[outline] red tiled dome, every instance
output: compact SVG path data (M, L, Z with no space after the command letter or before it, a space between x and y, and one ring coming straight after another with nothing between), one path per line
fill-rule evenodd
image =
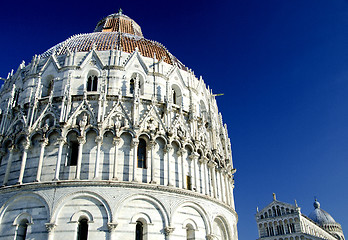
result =
M54 53L56 55L62 55L67 54L68 50L71 52L87 52L95 48L96 51L104 51L114 49L118 49L124 52L131 53L138 47L138 50L143 56L153 58L154 56L158 59L163 59L163 61L169 64L178 66L181 69L187 70L187 68L177 59L161 44L155 41L145 39L142 34L140 26L133 20L120 12L119 13L110 15L99 21L93 33L81 34L75 35L51 48L42 54L41 55L42 58L48 57Z
M141 32L141 27L133 20L127 16L123 14L122 15L122 11L118 11L120 12L116 14L112 14L99 21L94 31L95 32L118 32L131 34L136 36L143 37L142 30Z

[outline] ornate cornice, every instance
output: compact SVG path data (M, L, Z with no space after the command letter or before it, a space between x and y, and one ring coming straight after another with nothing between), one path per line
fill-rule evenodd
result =
M44 189L63 187L109 187L122 188L139 189L143 190L143 189L162 192L168 193L172 193L201 199L210 201L220 206L225 208L229 211L233 213L238 221L238 216L235 210L230 206L216 199L211 197L204 194L198 193L194 191L168 186L148 184L147 183L129 182L124 182L109 180L59 180L61 181L49 182L42 182L24 183L20 185L4 186L0 187L0 194L14 192L20 189L20 191L29 190L34 190L36 191L41 188Z

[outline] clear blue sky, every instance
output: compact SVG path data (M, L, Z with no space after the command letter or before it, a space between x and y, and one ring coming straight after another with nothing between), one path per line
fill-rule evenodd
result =
M276 193L279 200L292 203L295 198L306 215L312 212L314 196L318 197L322 208L329 212L342 226L348 236L348 210L347 206L348 192L348 40L348 0L221 0L217 4L211 1L136 1L61 1L57 2L7 1L1 4L0 25L1 29L0 44L0 76L5 77L12 68L16 69L22 60L29 62L34 54L39 54L74 34L92 32L98 20L109 14L116 12L120 7L141 26L145 37L162 43L187 66L193 69L198 78L200 74L214 92L226 94L217 98L224 122L227 123L232 144L234 164L237 171L235 178L235 193L236 209L239 216L239 240L257 239L257 229L254 217L256 206L265 207L272 199L272 192Z

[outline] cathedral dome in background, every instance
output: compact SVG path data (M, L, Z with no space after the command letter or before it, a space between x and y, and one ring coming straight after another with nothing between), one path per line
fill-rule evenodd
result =
M318 225L324 229L329 232L338 239L341 240L345 240L341 225L335 221L333 217L330 214L324 210L320 208L320 203L319 203L316 198L315 201L313 205L315 209L310 213L308 217Z
M313 205L314 205L315 209L309 214L309 218L320 225L333 223L337 223L336 222L331 215L324 210L320 208L320 204L316 199Z
M169 52L162 44L144 38L140 26L133 20L121 12L107 16L98 23L93 33L75 35L39 55L35 55L30 63L22 62L15 73L11 72L1 88L0 99L0 239L98 239L181 240L187 239L210 240L237 240L237 216L234 203L234 172L230 139L214 95L202 78L198 78Z

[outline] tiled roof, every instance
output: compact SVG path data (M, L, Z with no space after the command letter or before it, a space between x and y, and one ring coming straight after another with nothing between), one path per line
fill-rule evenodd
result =
M127 16L119 13L120 14L112 14L98 22L98 23L94 31L95 32L116 32L127 33L141 37L143 37L141 29L139 25L133 20Z
M133 20L127 16L119 12L119 13L110 15L98 22L98 23L93 33L81 34L75 35L51 48L42 54L41 57L44 58L51 56L54 52L55 55L64 55L68 53L68 51L73 52L87 52L95 48L96 51L104 51L114 49L118 49L124 52L130 53L134 52L137 47L142 56L153 58L155 55L158 60L163 59L163 61L169 64L177 66L181 69L186 70L188 69L178 60L161 44L157 42L143 38L140 26Z
M156 54L156 59L160 59L164 58L163 61L169 64L178 66L181 70L182 69L186 70L186 67L178 60L160 43L143 38L128 34L124 33L114 32L94 32L96 33L81 34L75 35L51 48L42 54L41 55L42 59L48 57L54 52L55 55L63 55L67 54L69 48L70 53L76 51L78 52L87 52L93 49L93 46L96 51L102 51L114 49L118 49L124 52L131 53L135 51L135 48L138 48L138 50L143 56L153 58Z

